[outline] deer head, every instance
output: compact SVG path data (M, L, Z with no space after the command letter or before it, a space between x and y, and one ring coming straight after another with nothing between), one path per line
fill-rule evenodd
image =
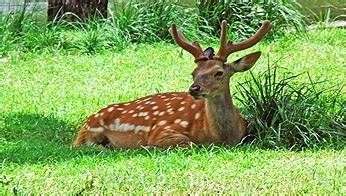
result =
M231 63L227 63L227 57L232 53L246 49L251 47L260 41L271 28L271 23L268 21L264 21L259 29L253 36L246 40L238 43L233 43L227 39L227 23L224 19L221 24L220 47L217 53L215 55L213 48L209 47L203 51L199 43L197 42L189 43L182 33L177 29L175 24L172 25L170 29L170 33L177 44L195 57L195 62L197 66L192 73L194 82L189 89L190 94L197 99L212 97L228 91L230 78L234 73L249 70L259 58L261 54L260 52L255 52L247 55Z

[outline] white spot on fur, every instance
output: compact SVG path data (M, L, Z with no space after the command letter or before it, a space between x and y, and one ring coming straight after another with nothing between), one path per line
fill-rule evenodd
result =
M179 111L183 111L185 108L186 107L181 107L177 110Z
M136 113L131 116L133 117L137 117L139 115Z
M151 99L151 97L148 97L148 98L141 100L143 101L147 101Z
M189 122L185 121L181 121L183 122L180 122L180 125L185 128L188 126Z
M165 120L161 120L163 121L159 121L158 124L160 126L164 125L168 122Z
M141 117L142 116L147 116L148 114L148 112L141 112L137 115Z
M201 116L201 113L199 112L197 112L194 117L196 120Z
M179 119L177 119L173 122L177 124L181 122L183 120Z
M99 117L100 114L98 113L96 113L94 117L96 118Z
M153 115L158 115L159 113L159 111L155 111L154 113L153 111Z
M183 101L179 104L185 104L187 102Z
M122 105L127 106L131 104L132 103L126 103Z
M120 124L120 119L118 118L117 117L114 121L114 123L109 124L109 129L115 131L116 131L117 128Z
M159 113L159 116L162 116L166 113L163 111Z
M96 132L99 133L104 131L104 128L102 127L95 127L97 128L92 128L88 129L92 132Z
M153 105L157 103L153 101L149 103L151 104L149 105Z
M192 104L191 107L191 109L195 109L196 108L196 104Z
M128 112L129 111L125 110L120 113L123 114L124 114Z
M106 110L109 112L112 112L115 108L114 107L110 107Z
M133 111L135 110L130 110L129 112L130 114L135 112Z
M123 108L121 108L117 107L116 109L121 111L125 109Z
M151 131L150 130L150 127L141 125L137 125L134 130L136 132L142 131L147 132Z
M121 123L119 118L115 119L114 123L109 126L111 130L116 131L124 132L133 131L137 132L142 131L146 132L150 131L150 127L142 125L136 125L128 123Z
M158 106L154 106L153 105L152 110L154 110L158 109Z
M144 116L146 117L143 119L148 120L151 118L149 116Z

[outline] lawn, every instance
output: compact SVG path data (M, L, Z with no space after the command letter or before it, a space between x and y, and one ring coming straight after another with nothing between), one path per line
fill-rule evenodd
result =
M346 151L332 148L308 149L301 151L294 151L286 149L268 150L256 146L220 147L214 146L164 150L153 149L129 150L106 150L99 147L89 147L78 149L71 148L71 144L78 129L88 115L111 103L128 101L158 92L185 91L191 83L191 72L194 66L193 59L174 45L163 43L150 45L133 45L119 52L105 52L92 55L87 55L64 51L44 52L32 52L12 51L0 59L0 194L68 194L82 194L151 193L231 193L291 193L341 194L346 192ZM299 36L294 35L286 36L273 43L263 43L247 51L232 56L230 60L235 60L241 55L260 49L264 53L253 70L256 74L265 69L268 61L275 63L283 67L282 71L296 74L307 71L314 81L329 80L325 85L336 85L345 84L346 62L345 37L346 31L342 29L315 30ZM247 77L249 73L235 75L231 82L231 86ZM308 77L300 79L308 81Z

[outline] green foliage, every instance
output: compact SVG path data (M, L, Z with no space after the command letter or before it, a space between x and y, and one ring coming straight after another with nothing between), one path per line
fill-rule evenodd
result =
M198 17L197 12L192 8L186 8L177 4L177 1L172 2L167 0L162 0L158 1L149 1L141 2L131 1L119 3L114 3L113 10L110 17L112 18L114 27L125 34L132 42L152 42L171 39L168 30L171 24L175 23L186 32L190 32L197 25ZM190 17L186 17L188 13Z
M172 2L167 0L153 1L138 1L134 0L114 3L107 19L101 19L98 17L94 17L76 22L55 21L54 24L46 23L38 19L41 13L26 13L25 8L19 13L0 16L0 36L2 40L0 47L0 54L4 54L10 50L33 51L43 51L47 50L51 51L62 50L93 54L110 50L118 51L123 49L131 43L152 43L162 41L167 41L172 42L168 29L173 22L178 26L190 40L198 40L206 43L219 38L219 27L221 19L228 19L230 26L230 39L243 39L248 37L258 29L259 23L265 19L271 19L274 25L271 35L275 36L279 36L292 29L302 30L304 24L302 17L292 4L285 1L250 1L246 3L233 1L214 4L209 3L212 1L201 1L198 8L194 7L186 7L180 4L178 0Z
M230 0L222 1L206 0L202 0L197 3L200 16L206 20L207 25L213 27L213 34L218 34L220 27L220 22L225 19L230 23L230 29L231 37L238 38L247 38L256 32L263 20L271 20L274 28L270 36L279 36L284 34L288 31L297 30L295 31L300 31L304 30L306 23L303 16L296 7L297 3L295 1L287 0L252 0L246 1L236 0L237 1Z
M242 82L237 85L238 94L237 99L242 103L243 107L248 115L250 135L254 135L259 145L268 148L276 148L280 147L300 149L310 147L329 145L336 147L346 140L345 107L346 102L342 94L342 88L328 87L328 82L313 82L308 73L295 75L291 73L284 72L282 76L278 74L284 70L275 65L268 65L267 69L262 73L258 74L251 73L251 77ZM309 82L298 82L302 78L309 78Z

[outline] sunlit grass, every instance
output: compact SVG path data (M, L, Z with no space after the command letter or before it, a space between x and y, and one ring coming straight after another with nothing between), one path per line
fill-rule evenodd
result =
M345 191L345 150L325 149L318 149L295 152L286 149L273 151L261 149L257 146L249 147L193 147L189 149L178 149L162 151L156 150L112 151L96 147L73 149L70 146L78 129L88 115L111 103L128 101L158 92L186 91L191 82L191 72L194 66L193 59L187 54L180 51L176 46L164 43L151 45L132 45L128 48L117 53L107 52L91 55L63 52L45 52L27 53L20 51L12 51L0 59L0 194L32 193L37 194L44 193L49 194L106 193L111 194L131 192L139 194L148 193L281 193L291 194L298 193L340 194ZM274 62L280 58L280 65L295 75L308 70L313 80L328 80L327 86L341 85L345 83L345 30L335 29L312 32L298 37L293 35L271 44L267 43L232 56L229 61L234 60L241 55L259 49L263 51L263 55L253 70L257 74L267 68L267 61ZM235 75L231 82L232 89L250 73ZM301 78L301 82L308 81L308 78Z

